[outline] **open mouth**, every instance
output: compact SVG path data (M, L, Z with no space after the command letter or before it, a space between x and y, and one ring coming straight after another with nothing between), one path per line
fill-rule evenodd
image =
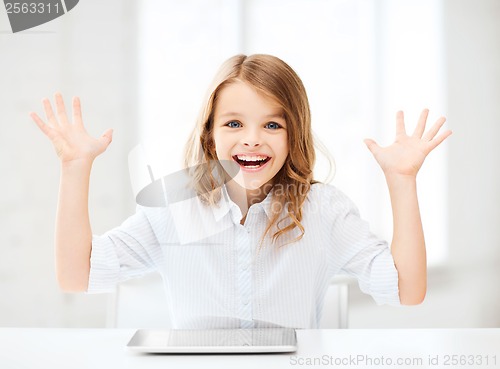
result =
M267 163L267 162L272 158L268 156L256 155L258 156L238 155L234 155L233 158L239 165L245 168L252 169L258 168L261 167Z

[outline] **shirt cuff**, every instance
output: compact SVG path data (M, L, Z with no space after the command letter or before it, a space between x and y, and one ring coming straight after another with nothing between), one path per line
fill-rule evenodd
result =
M120 267L117 255L113 243L110 238L104 235L105 236L93 236L90 263L90 269L87 293L99 293L114 292L116 288L119 278Z
M398 278L398 273L394 264L394 260L388 248L384 253L380 255L375 259L371 269L370 288L370 293L378 305L382 305L385 304L395 306L401 306L399 295Z

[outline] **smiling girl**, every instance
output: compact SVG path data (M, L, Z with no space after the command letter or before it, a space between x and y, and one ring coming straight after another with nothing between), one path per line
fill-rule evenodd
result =
M450 134L450 130L437 134L446 119L441 118L425 133L428 110L423 111L412 135L407 135L402 111L396 114L396 142L383 148L370 139L365 142L385 174L392 203L394 230L391 246L371 233L367 223L361 219L355 205L340 191L333 186L316 182L313 177L315 154L308 100L302 81L288 65L276 57L260 55L236 55L223 64L210 88L200 116L187 146L185 159L196 197L157 208L138 206L137 212L118 227L101 236L92 236L88 213L88 184L93 161L111 143L112 131L108 130L98 140L89 136L83 127L79 98L73 98L73 124L68 121L61 95L55 95L57 118L48 99L43 101L48 125L32 112L32 118L53 143L61 161L61 180L56 227L56 253L58 282L65 291L111 292L118 282L154 271L161 273L170 304L170 312L173 328L254 327L282 326L300 328L317 328L321 319L324 298L330 279L337 274L344 273L357 277L361 290L371 295L378 304L417 304L423 301L426 291L426 251L416 192L416 176L426 156ZM223 181L214 179L211 165L201 163L219 163L224 170Z

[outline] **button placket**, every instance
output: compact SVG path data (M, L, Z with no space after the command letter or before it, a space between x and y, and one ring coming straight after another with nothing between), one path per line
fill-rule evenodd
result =
M239 227L240 240L242 241L237 245L238 253L238 276L240 297L239 310L239 316L241 323L241 328L253 328L252 315L252 291L253 289L252 272L250 267L252 255L252 249L251 214L249 213L244 226Z

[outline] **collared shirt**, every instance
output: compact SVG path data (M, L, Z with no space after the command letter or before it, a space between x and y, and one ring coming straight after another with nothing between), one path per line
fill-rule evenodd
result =
M318 328L321 318L324 298L331 279L337 274L347 274L357 278L362 291L372 296L377 304L399 305L398 276L388 244L371 233L367 222L361 219L354 203L334 186L318 183L313 184L304 204L302 224L305 232L300 240L294 241L300 233L298 228L286 233L275 244L271 240L272 232L260 242L271 215L271 193L262 201L249 208L244 224L240 224L242 215L238 206L231 201L225 190L218 206L207 206L196 197L157 208L138 206L136 214L127 219L122 225L100 236L94 236L92 242L91 266L88 293L113 291L117 283L155 271L162 275L171 311L170 315L173 328L232 328L271 327Z

